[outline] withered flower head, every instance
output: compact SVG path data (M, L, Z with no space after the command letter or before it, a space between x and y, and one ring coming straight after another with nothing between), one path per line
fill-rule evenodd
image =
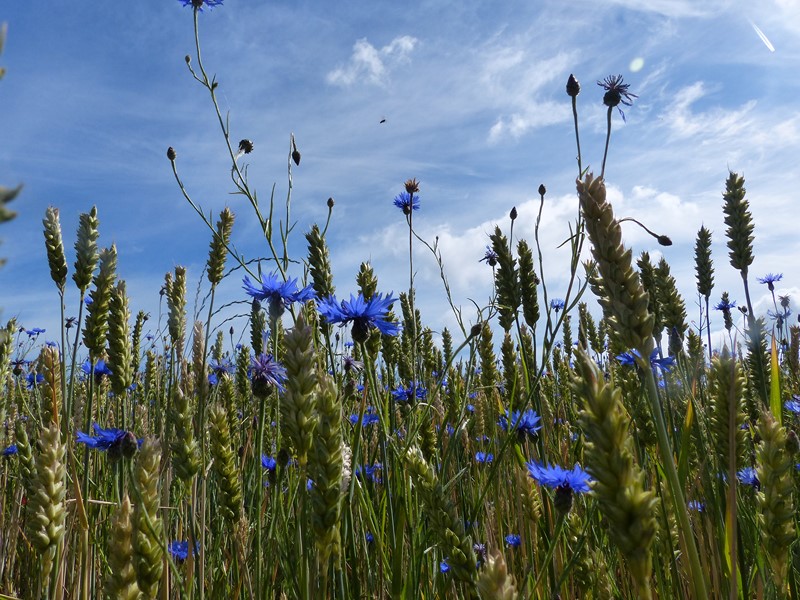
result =
M406 191L410 194L419 193L419 182L415 179L410 179L405 182L405 187Z
M623 83L622 75L607 76L604 80L596 82L606 91L603 98L603 103L610 108L617 107L624 121L624 114L618 105L632 106L633 99L637 98L638 96L629 92L630 85Z
M238 149L240 153L248 154L252 152L254 148L254 145L252 141L247 139L242 139L239 143Z

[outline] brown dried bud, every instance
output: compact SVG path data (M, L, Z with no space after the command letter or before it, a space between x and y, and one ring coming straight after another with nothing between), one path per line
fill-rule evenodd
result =
M794 430L789 430L787 434L786 449L789 454L793 455L797 454L800 450L800 441L797 434Z
M299 151L295 147L291 155L292 159L297 167L298 166L299 166L301 158L301 155Z
M541 197L545 196L546 192L546 186L545 188L544 184L540 184L540 185L538 188L538 192Z
M185 61L187 65L191 63L191 56L187 54L186 56L185 54Z
M238 151L242 153L247 154L252 152L254 148L254 145L252 141L247 139L242 139L239 143Z
M176 152L173 147L169 147L167 151L167 156L170 161L174 161L175 160L177 155Z
M472 338L476 337L480 335L482 330L482 324L480 323L476 323L471 327L470 334L470 338Z
M671 246L673 242L672 241L668 236L665 235L661 235L657 237L658 243L663 246Z
M419 193L419 184L416 179L410 179L405 182L405 188L408 193L411 194Z
M573 98L577 97L580 92L580 85L578 81L573 74L570 74L566 87L566 91L569 96Z
M329 197L327 201L327 207L330 209L332 209L335 203L333 198L331 197Z
M512 207L512 208L509 215L512 221L516 219L518 215L516 207Z

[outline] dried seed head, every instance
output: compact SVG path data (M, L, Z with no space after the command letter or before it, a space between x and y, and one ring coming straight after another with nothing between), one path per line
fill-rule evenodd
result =
M177 155L176 152L173 147L169 146L167 150L167 156L170 161L174 161L175 160ZM186 58L189 59L188 55Z
M405 188L408 193L411 194L419 193L419 182L415 179L410 179L405 182Z

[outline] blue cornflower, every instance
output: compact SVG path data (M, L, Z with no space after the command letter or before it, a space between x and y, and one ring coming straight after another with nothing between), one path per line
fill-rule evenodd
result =
M93 427L95 436L91 436L81 431L77 432L76 443L83 443L90 447L104 452L116 444L120 444L126 436L127 432L117 428L104 429L94 422Z
M633 99L639 96L629 92L630 84L624 84L622 75L607 76L604 80L597 82L605 91L603 102L609 109L617 107L620 114L625 122L625 115L619 105L632 106Z
M269 471L274 473L277 467L277 462L275 458L262 454L261 459L261 463L263 468Z
M704 512L705 508L705 503L695 500L690 500L687 505L689 510L700 512Z
M254 284L246 275L243 280L243 288L247 294L259 301L268 301L270 318L277 319L284 313L286 306L296 302L304 302L317 298L311 285L302 288L298 286L297 279L288 279L284 282L277 272L261 276L261 281Z
M354 341L362 343L366 341L371 328L376 327L384 335L396 336L400 329L400 325L387 319L388 311L390 306L396 299L392 297L390 292L386 297L379 293L372 296L368 301L364 299L362 292L356 297L351 294L349 301L345 300L338 303L333 295L319 301L318 306L319 313L329 324L339 323L343 325L351 322L353 323L352 336Z
M366 532L365 535L365 539L368 544L372 544L374 541L374 537L372 533L370 532Z
M88 358L81 366L81 369L87 376L93 373L96 376L106 375L107 376L113 373L104 360L101 359L96 362L93 370L91 362Z
M784 407L791 412L798 414L800 414L800 397L793 395L791 400L789 400L784 403Z
M550 303L550 308L557 313L565 308L565 300L558 298L553 298Z
M757 489L760 489L760 482L757 476L756 470L752 467L745 467L737 472L737 476L740 482L744 485L750 486Z
M418 384L412 384L405 388L402 386L392 391L392 397L396 402L411 405L418 401L424 401L427 396L427 389L426 389Z
M258 392L263 394L268 392L269 387L273 386L282 392L284 389L283 384L287 378L286 369L269 354L262 353L252 358L249 370L249 375L253 384Z
M485 463L487 464L493 462L494 457L492 453L486 453L478 451L475 456L475 461L480 464Z
M510 547L515 548L521 546L521 539L520 535L516 534L510 534L504 537L506 544Z
M46 329L37 327L33 328L25 331L29 337L36 337L42 333L46 333Z
M374 483L381 483L381 471L383 467L382 463L376 463L372 465L364 465L362 470L362 466L356 466L355 474L358 479L362 479L363 478Z
M571 470L565 469L559 466L543 465L532 461L527 464L530 477L542 485L555 489L568 489L578 493L585 493L591 490L589 484L592 481L590 475L577 464Z
M362 420L362 428L379 422L379 416L375 414L374 407L368 406L365 411ZM359 417L359 414L351 414L348 418L352 425L357 425Z
M541 428L540 417L533 409L529 409L522 413L519 411L512 411L511 416L507 410L505 416L501 416L498 423L504 431L508 430L508 421L510 416L511 424L511 428L515 430L520 434L527 434L533 437Z
M207 6L211 8L222 5L224 0L178 0L183 3L183 6L192 6L199 11L203 11L203 5Z
M18 452L18 448L17 444L13 444L5 448L1 453L0 451L0 455L5 456L9 456L16 455Z
M180 561L185 561L188 557L189 544L188 541L171 541L168 546L169 553L176 559ZM196 541L193 553L194 557L198 554L199 548L199 543Z
M663 372L669 372L674 365L676 359L672 356L668 356L663 358L658 358L658 349L656 348L651 352L650 359L650 365L653 370L660 370ZM618 355L615 358L624 366L637 366L637 359L641 358L640 354L635 348L629 352Z
M394 198L394 205L402 210L404 214L409 215L412 210L418 210L420 207L419 198L417 194L411 194L406 191L404 191Z
M775 274L770 273L765 276L757 279L759 283L763 284L767 284L770 291L774 291L774 283L782 280L783 274L779 273Z
M34 389L38 385L45 381L44 375L31 372L26 376L27 386L26 386L28 390Z
M717 304L713 308L716 310L725 311L729 311L736 307L736 302L723 299Z
M214 374L218 376L226 374L232 374L236 372L236 367L229 358L225 357L218 361L213 359L209 362L209 367Z
M450 567L448 563L446 558L440 562L439 568L441 573L445 574L449 572L450 571Z
M499 257L495 251L493 250L491 246L486 246L486 251L483 258L480 259L479 262L486 262L489 266L493 267L497 265Z

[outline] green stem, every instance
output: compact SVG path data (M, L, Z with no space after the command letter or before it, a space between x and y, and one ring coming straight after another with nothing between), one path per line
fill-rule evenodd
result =
M673 503L674 511L688 557L690 570L690 576L694 590L695 600L703 600L708 598L705 578L700 561L697 546L695 542L688 516L688 508L680 484L672 453L671 445L668 438L665 424L658 398L656 382L649 360L645 359L640 364L644 371L651 411L656 428L659 452Z

